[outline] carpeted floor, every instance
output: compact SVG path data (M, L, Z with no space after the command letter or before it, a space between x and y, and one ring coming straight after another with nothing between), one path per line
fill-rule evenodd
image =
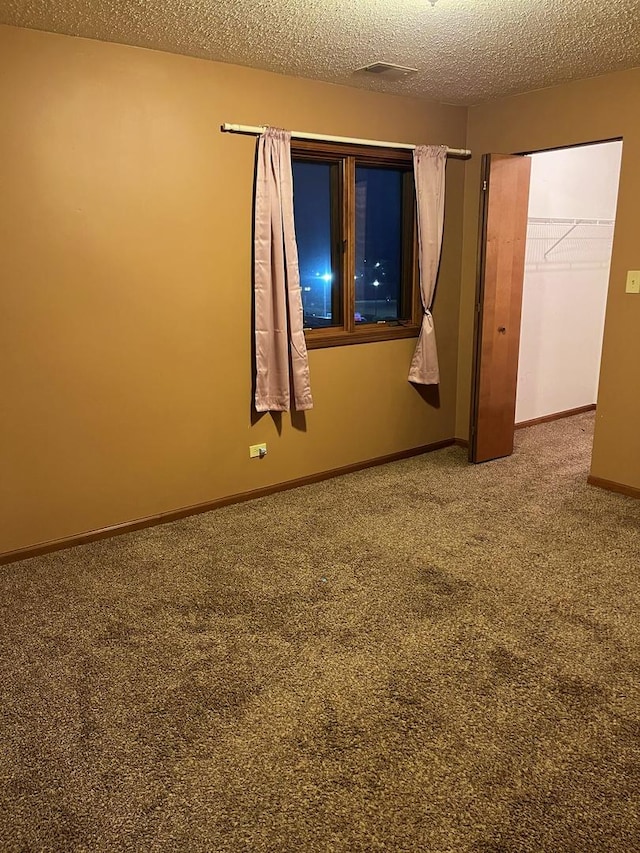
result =
M640 852L640 502L585 486L594 418L586 415L518 432L514 457L472 468L457 447L144 531L0 568L1 653L0 851L59 851L360 852L491 853Z

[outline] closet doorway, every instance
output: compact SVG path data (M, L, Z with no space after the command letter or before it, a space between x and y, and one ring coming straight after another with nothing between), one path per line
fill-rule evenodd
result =
M469 461L482 462L512 453L515 428L595 408L623 142L616 140L521 155L485 155L483 159L473 388Z
M516 426L523 426L594 408L596 404L622 150L621 140L532 154L518 368L515 420Z

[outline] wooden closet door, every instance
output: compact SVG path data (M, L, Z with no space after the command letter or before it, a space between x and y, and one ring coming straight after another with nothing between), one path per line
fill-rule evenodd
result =
M476 304L475 356L469 461L480 462L510 455L513 449L519 346L531 162L529 157L497 154L483 157L481 218L479 242L478 281Z

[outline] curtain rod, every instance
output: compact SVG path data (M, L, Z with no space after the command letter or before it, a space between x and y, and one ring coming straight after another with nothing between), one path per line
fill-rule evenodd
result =
M310 140L355 144L388 148L413 150L418 146L407 143L401 143L335 136L321 134L292 131L291 135L296 138ZM225 132L241 133L255 135L261 135L264 131L266 126L253 126L228 123L224 123L220 129ZM467 149L461 149L447 148L447 156L466 158L471 157L471 151Z

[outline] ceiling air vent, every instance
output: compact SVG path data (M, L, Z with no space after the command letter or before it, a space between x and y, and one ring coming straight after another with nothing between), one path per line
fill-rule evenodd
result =
M417 69L384 62L376 62L365 67L358 69L356 73L366 73L379 76L384 79L390 81L399 81L418 73Z

